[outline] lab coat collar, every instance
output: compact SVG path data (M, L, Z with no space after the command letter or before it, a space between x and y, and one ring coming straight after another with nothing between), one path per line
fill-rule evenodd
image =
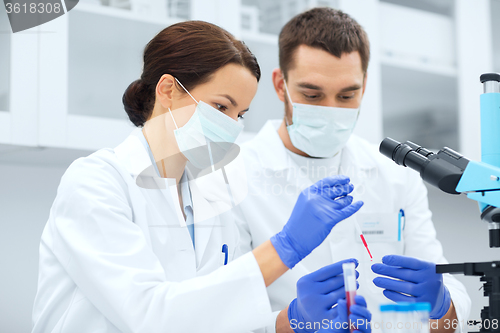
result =
M158 177L149 155L141 140L140 136L143 135L140 128L138 128L133 130L129 136L119 145L114 150L117 157L122 163L122 164L131 175L135 181L137 185L146 188L154 188L155 182L158 188L165 188L165 183L162 178ZM154 179L154 183L150 182Z
M258 153L259 161L263 168L275 171L281 171L293 167L294 163L291 164L288 160L289 158L287 150L278 134L277 130L281 124L282 120L268 120L253 140L256 149ZM340 172L351 169L354 167L366 170L376 168L376 163L371 156L364 150L360 148L361 139L355 135L352 135L342 151L341 166Z
M289 168L289 164L287 162L287 150L278 134L277 130L281 124L282 120L268 120L253 140L258 153L259 161L263 168L278 171Z

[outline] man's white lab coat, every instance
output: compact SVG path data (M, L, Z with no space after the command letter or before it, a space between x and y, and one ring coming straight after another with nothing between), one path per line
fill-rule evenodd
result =
M440 243L437 239L427 200L427 191L417 172L397 165L379 153L377 147L358 137L353 135L341 153L340 173L349 176L354 187L354 200L361 200L365 203L358 213L336 225L326 240L306 258L267 288L273 311L283 310L296 296L296 283L300 277L324 266L352 256L359 260L359 294L366 298L369 310L373 312L373 321L380 321L379 305L392 302L383 295L382 290L374 285L372 281L377 276L369 269L373 263L380 262L383 256L389 254L405 255L437 263L447 263ZM250 251L281 230L289 218L300 191L313 184L304 170L300 170L287 151L277 133L281 121L268 121L255 138L243 144L239 159L226 168L229 175L241 181L245 176L235 177L237 173L246 170L246 184L249 193L235 210L241 231L243 252ZM468 319L471 302L464 286L450 274L444 274L444 280L456 309L458 320L462 323ZM374 258L372 263L352 223L355 218L362 229ZM399 219L400 210L404 211L405 218ZM234 183L233 193L239 193Z

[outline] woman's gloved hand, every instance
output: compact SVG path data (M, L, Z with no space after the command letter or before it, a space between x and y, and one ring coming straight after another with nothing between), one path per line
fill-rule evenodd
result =
M396 280L382 277L377 277L373 281L376 286L386 289L383 292L386 297L396 302L429 302L431 305L430 319L440 319L446 314L450 307L451 303L450 293L444 284L442 274L436 273L436 264L409 257L394 255L388 255L383 257L382 264L376 264L372 265L372 271L377 274L383 275L400 280Z
M347 302L343 299L339 300L336 308L337 312L337 316L331 321L327 325L323 325L321 329L316 332L319 333L350 333L350 329L353 328L353 333L371 333L371 314L367 307L366 299L358 294L355 298L355 304L350 307L350 314L348 317Z
M326 318L329 322L337 317L337 309L332 307L336 304L339 299L345 298L344 279L342 273L342 264L348 262L354 262L357 268L358 263L356 259L348 259L324 267L299 279L297 283L297 298L292 301L288 308L288 318L291 324L295 324L292 328L297 333L316 332ZM356 278L360 275L356 272Z
M347 195L352 192L354 187L350 182L349 178L345 176L333 176L324 178L308 188L302 191L298 198L291 215L287 223L282 230L271 238L272 243L282 261L288 268L292 268L324 241L329 234L332 228L339 222L349 217L359 210L364 203L360 201L352 203L353 198Z

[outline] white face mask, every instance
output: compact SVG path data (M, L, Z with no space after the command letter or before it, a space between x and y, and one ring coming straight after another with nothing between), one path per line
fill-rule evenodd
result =
M293 103L290 96L286 83L284 82L286 92L290 102L293 106L292 125L287 124L287 128L292 144L298 149L313 157L332 157L338 153L345 145L350 137L355 126L359 115L359 109L321 106L305 104Z
M197 101L185 88L177 79L176 80L195 102L197 105L196 109L192 116L184 126L178 128L171 111L169 111L175 126L174 133L179 149L192 165L199 169L204 169L221 161L236 139L243 129L243 125L202 101Z

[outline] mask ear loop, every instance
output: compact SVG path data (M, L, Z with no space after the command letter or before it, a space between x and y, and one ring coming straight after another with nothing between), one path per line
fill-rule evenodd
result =
M189 92L182 84L178 79L174 77L177 82L184 90L195 102L197 104L199 104L198 100L197 102L196 100Z
M189 95L196 103L198 103L193 97L185 88L179 81L178 79L174 77L174 78ZM170 114L176 128L177 130L178 128L178 127L173 116L172 112L170 108L168 108Z
M286 81L283 77L284 86L285 86L286 95L287 95L290 102L292 106L292 110L293 108L293 102L289 93L288 87L287 86ZM285 117L285 122L288 127L289 125L286 115Z
M170 108L168 108L169 112L169 114L170 114L174 124L176 128L177 130L178 128L178 127L173 116L172 112Z
M288 97L291 104L293 104L293 102L289 93L288 87L287 86L286 81L283 77L283 80L286 92Z

